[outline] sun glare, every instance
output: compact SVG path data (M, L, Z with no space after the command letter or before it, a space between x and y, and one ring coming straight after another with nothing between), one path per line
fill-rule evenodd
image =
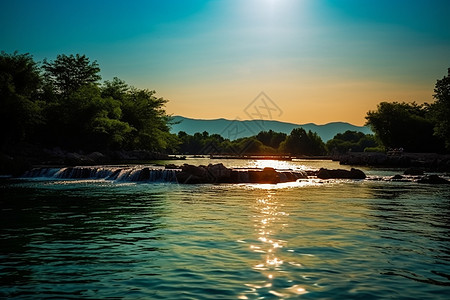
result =
M268 167L273 168L277 170L287 169L291 169L294 167L293 166L290 162L286 161L276 160L256 160L254 163L254 167L257 168L264 168Z

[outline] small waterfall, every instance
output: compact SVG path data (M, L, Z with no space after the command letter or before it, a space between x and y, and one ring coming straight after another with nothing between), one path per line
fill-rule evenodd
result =
M22 177L29 178L47 178L54 177L55 174L61 170L58 168L34 168L34 169L27 171L22 176Z
M152 166L78 166L74 167L54 168L41 167L43 168L35 168L22 175L23 178L36 178L59 179L99 179L121 182L177 182L176 174L178 170L160 168Z

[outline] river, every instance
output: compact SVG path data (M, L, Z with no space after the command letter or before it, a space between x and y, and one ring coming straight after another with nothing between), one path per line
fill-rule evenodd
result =
M186 185L169 182L154 182L142 183L96 179L65 179L43 178L5 179L0 180L1 225L0 248L0 297L22 299L286 299L448 299L450 292L450 187L446 185L432 185L384 180L401 171L366 168L367 180L301 180L292 183L272 184L212 184ZM291 161L293 162L229 160L223 162L228 167L271 167L299 169L344 168L333 161ZM209 164L209 159L193 159L188 162L195 164Z

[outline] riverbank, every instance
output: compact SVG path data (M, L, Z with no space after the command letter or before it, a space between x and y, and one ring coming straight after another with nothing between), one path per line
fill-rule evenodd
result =
M424 171L433 172L431 171L440 172L450 172L450 155L431 153L397 153L393 154L358 152L350 152L346 154L334 156L333 160L338 161L343 165L365 166L376 167L399 168L412 168L421 169Z
M38 147L33 145L21 145L4 152L0 152L0 175L6 175L19 176L35 166L90 166L108 164L138 163L159 160L163 160L184 159L184 156L172 156L167 154L156 152L152 152L144 150L117 150L102 152L69 151L56 147L51 149Z

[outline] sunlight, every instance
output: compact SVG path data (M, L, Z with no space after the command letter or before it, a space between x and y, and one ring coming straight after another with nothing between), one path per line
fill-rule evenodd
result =
M273 160L257 160L254 162L254 166L251 167L260 168L264 168L268 167L273 168L277 170L284 169L292 169L293 165L289 161Z
M294 10L296 18L298 18L303 9L300 9L299 5L302 5L304 1L288 0L251 0L249 1L243 1L239 2L242 11L248 19L257 24L254 25L259 25L258 27L262 26L277 27L283 24L286 25L284 22L290 18L294 18Z

